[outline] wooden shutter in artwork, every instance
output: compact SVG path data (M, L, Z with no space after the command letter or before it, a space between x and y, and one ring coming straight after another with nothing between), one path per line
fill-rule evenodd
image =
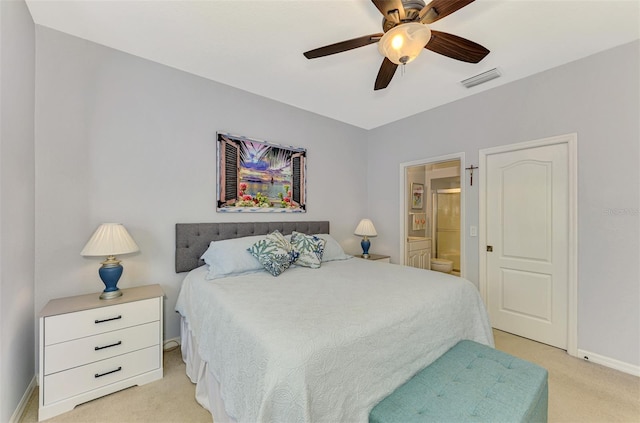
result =
M220 190L220 197L218 200L218 207L222 207L226 205L230 205L234 203L237 197L239 190L238 184L240 160L239 146L235 143L223 136L219 136L220 158L220 174L219 178Z
M305 183L306 179L305 174L306 161L305 153L294 153L291 158L292 174L292 202L296 205L305 210Z

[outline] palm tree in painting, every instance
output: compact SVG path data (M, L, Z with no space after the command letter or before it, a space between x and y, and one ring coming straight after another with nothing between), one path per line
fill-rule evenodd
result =
M288 169L290 165L291 152L286 150L260 143L246 141L239 144L240 148L240 159L243 167L251 172L258 172L272 181L274 176L280 176L283 171Z

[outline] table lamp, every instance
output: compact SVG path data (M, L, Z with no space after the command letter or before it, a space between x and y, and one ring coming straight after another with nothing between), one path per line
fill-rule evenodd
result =
M99 298L105 300L121 297L122 293L117 286L117 284L123 271L120 261L116 259L115 255L119 255L133 253L139 251L138 246L122 224L114 223L103 223L98 227L81 252L81 256L107 256L106 260L103 261L98 273L105 286L104 290Z
M368 238L377 236L376 230L371 220L369 219L362 219L359 223L354 233L355 235L362 236L361 246L363 250L363 256L365 259L369 257L368 251L370 247L370 242Z

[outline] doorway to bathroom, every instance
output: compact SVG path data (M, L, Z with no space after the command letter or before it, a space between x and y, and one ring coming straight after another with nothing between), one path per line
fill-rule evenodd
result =
M404 265L445 272L464 277L464 204L463 185L464 153L453 154L404 163L400 165L401 200L400 215L400 233L402 238L400 244L400 257L404 258Z
M432 245L432 257L435 259L434 264L448 265L449 260L451 263L451 273L460 276L460 187L460 177L455 177L441 178L432 180L432 225L431 229ZM457 188L438 188L438 185L443 184L458 186Z

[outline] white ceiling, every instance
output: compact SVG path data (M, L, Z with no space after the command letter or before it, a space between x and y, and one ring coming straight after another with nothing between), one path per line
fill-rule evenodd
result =
M308 50L359 36L381 32L382 16L370 0L255 0L209 1L53 0L26 0L35 23L238 88L366 129L370 129L640 38L640 0L478 0L433 24L431 28L464 37L484 46L492 51L479 65L459 62L426 50L413 62L407 65L403 76L400 67L387 89L374 92L373 85L382 60L375 44L323 58L308 60L301 54ZM464 88L459 81L493 68L499 68L503 77L471 89Z

